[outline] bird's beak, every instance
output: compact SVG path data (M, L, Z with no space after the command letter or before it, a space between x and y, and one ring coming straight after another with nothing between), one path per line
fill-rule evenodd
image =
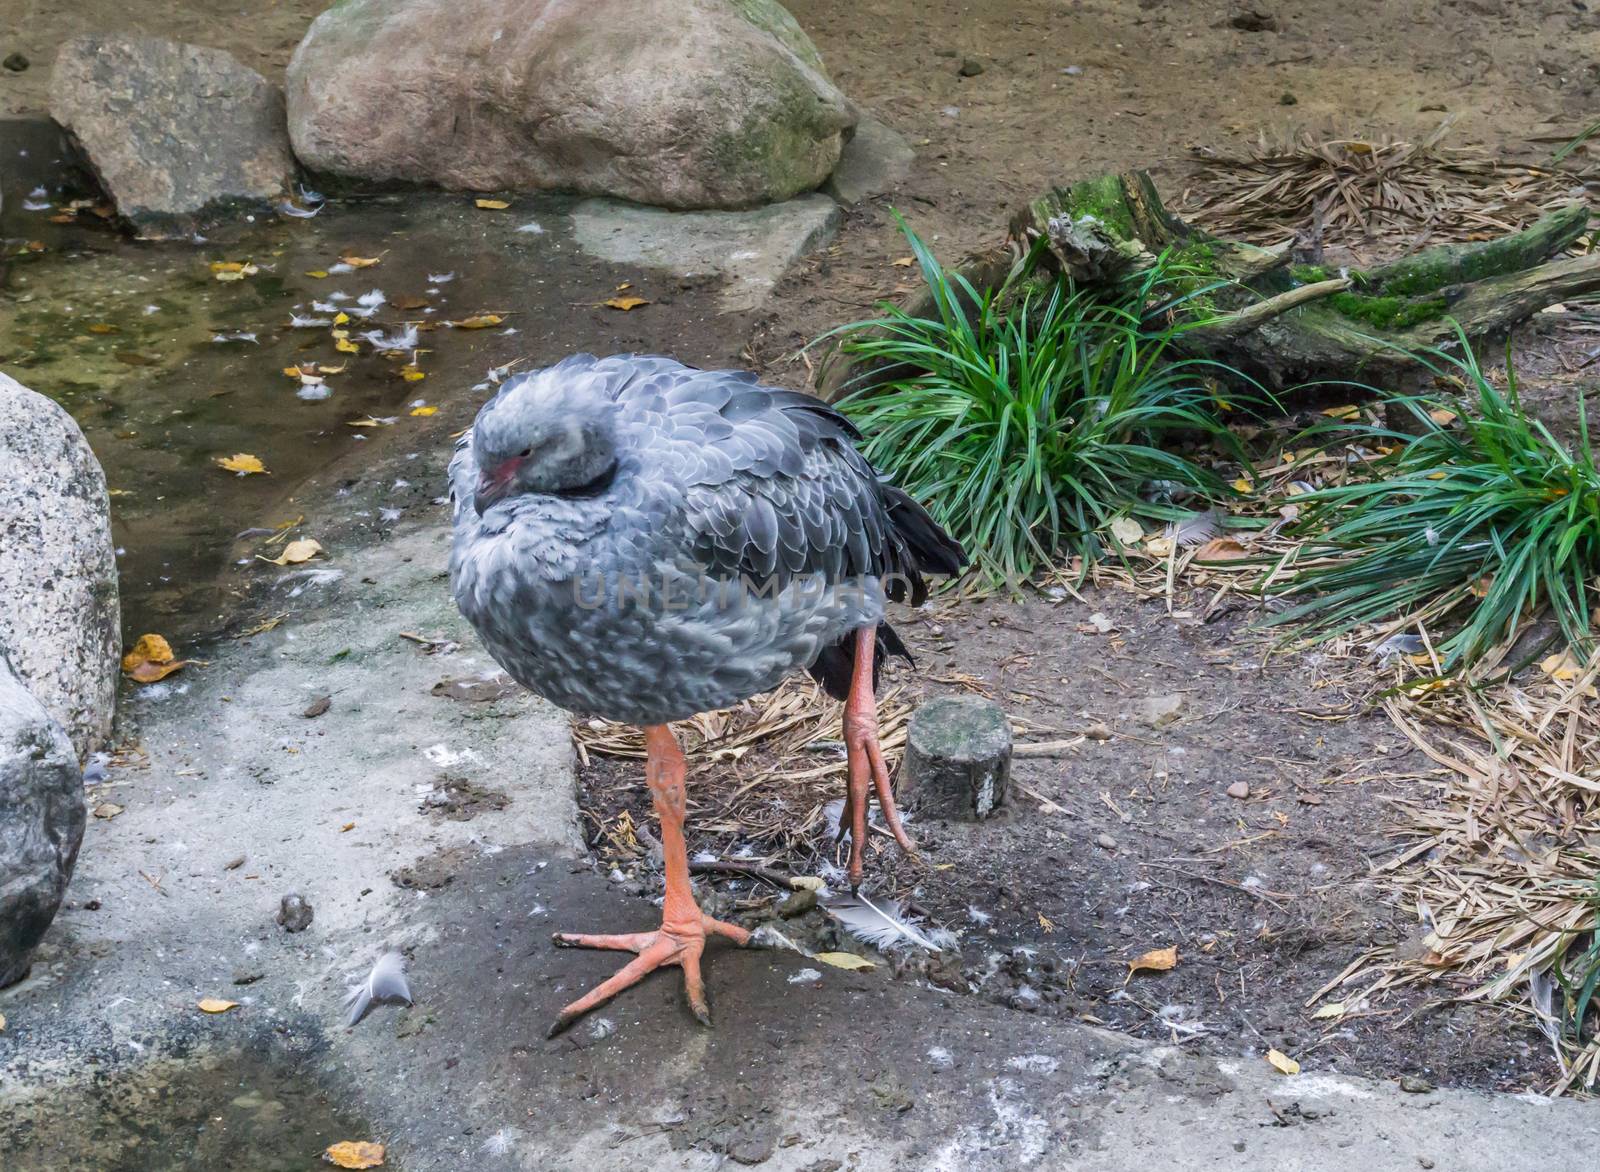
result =
M501 499L507 495L514 482L520 463L516 458L505 461L491 469L482 470L474 494L474 504L477 512L480 516Z

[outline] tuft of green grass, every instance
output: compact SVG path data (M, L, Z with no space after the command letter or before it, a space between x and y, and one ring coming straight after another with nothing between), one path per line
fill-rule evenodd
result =
M1161 502L1191 495L1217 499L1232 492L1214 472L1163 446L1164 442L1199 438L1238 450L1233 437L1214 416L1214 382L1233 373L1212 362L1178 357L1173 345L1182 327L1168 324L1183 301L1210 292L1168 257L1131 282L1110 291L1077 289L1061 280L1040 281L1025 262L1000 289L978 292L959 274L944 269L921 240L901 221L932 298L933 310L918 318L889 303L879 305L884 316L839 327L843 351L870 371L890 369L891 379L845 397L839 406L864 431L866 456L916 498L963 544L990 582L1018 584L1064 554L1077 553L1086 567L1106 552L1102 531L1120 515L1167 519L1184 512Z
M1454 373L1469 392L1461 403L1420 396L1394 399L1413 415L1422 433L1416 436L1387 428L1329 424L1313 431L1339 431L1340 441L1394 449L1368 465L1361 479L1294 498L1302 513L1291 533L1309 540L1299 559L1307 563L1268 589L1300 602L1268 620L1269 624L1300 624L1316 640L1410 615L1442 617L1449 633L1435 643L1446 671L1514 638L1534 620L1552 614L1569 644L1586 655L1594 643L1589 618L1600 568L1600 477L1590 448L1586 412L1579 403L1579 444L1569 449L1523 412L1510 364L1504 393L1487 379L1462 338L1463 359L1432 351L1421 357L1436 374ZM1441 408L1460 414L1453 420L1440 413Z

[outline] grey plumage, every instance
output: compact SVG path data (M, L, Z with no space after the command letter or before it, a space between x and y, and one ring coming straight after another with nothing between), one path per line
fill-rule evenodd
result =
M852 897L823 902L823 909L855 936L882 951L890 951L910 943L938 953L942 949L914 926L897 902L885 899L875 901L859 895Z
M760 386L748 373L699 371L662 357L577 355L551 367L512 378L484 408L461 443L449 469L455 522L450 574L455 600L498 662L519 682L568 710L641 725L664 723L723 707L775 686L795 669L810 668L834 695L842 695L853 662L850 633L883 622L885 600L924 601L924 572L956 573L965 555L909 496L883 481L853 447L858 435L843 415L808 395ZM880 651L905 651L887 625L880 627Z
M402 1002L410 1006L412 999L404 968L404 959L401 952L390 950L379 957L363 982L348 987L345 1005L348 1026L354 1026L362 1020L373 1004L383 1002Z

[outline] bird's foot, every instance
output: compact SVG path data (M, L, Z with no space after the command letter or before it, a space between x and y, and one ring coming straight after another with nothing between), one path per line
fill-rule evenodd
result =
M708 936L722 936L741 946L749 943L750 933L741 927L701 914L699 921L670 927L666 924L656 931L610 935L557 933L552 937L557 946L632 951L636 957L610 978L562 1010L548 1030L547 1036L554 1037L585 1013L601 1005L657 968L675 964L683 969L687 999L692 1013L703 1024L710 1025L710 1015L700 968L700 959Z
M852 841L847 875L853 891L858 888L862 878L867 830L868 788L876 795L884 820L896 842L905 853L915 855L917 848L905 831L898 813L879 741L878 725L875 708L870 705L857 706L854 702L847 705L842 722L847 752L848 779L846 800L840 823L840 839L848 831Z

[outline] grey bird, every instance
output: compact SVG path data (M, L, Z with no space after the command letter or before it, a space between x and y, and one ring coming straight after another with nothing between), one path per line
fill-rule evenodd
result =
M910 656L884 618L886 601L925 602L925 573L955 575L966 554L915 501L878 474L854 447L861 435L843 415L810 395L762 386L750 373L696 370L664 357L579 355L509 380L480 411L449 466L454 533L449 573L455 601L495 660L519 683L567 710L643 726L647 749L646 773L660 825L667 881L663 920L657 931L616 935L556 934L558 945L632 950L637 956L608 981L561 1011L551 1034L663 964L681 965L692 1012L710 1021L699 962L708 934L748 943L749 932L701 914L692 894L683 835L685 760L668 723L733 704L772 688L796 670L807 669L831 696L843 701L849 779L842 828L851 834L849 878L854 889L861 879L870 786L898 843L912 850L895 810L878 737L874 684L883 655Z

